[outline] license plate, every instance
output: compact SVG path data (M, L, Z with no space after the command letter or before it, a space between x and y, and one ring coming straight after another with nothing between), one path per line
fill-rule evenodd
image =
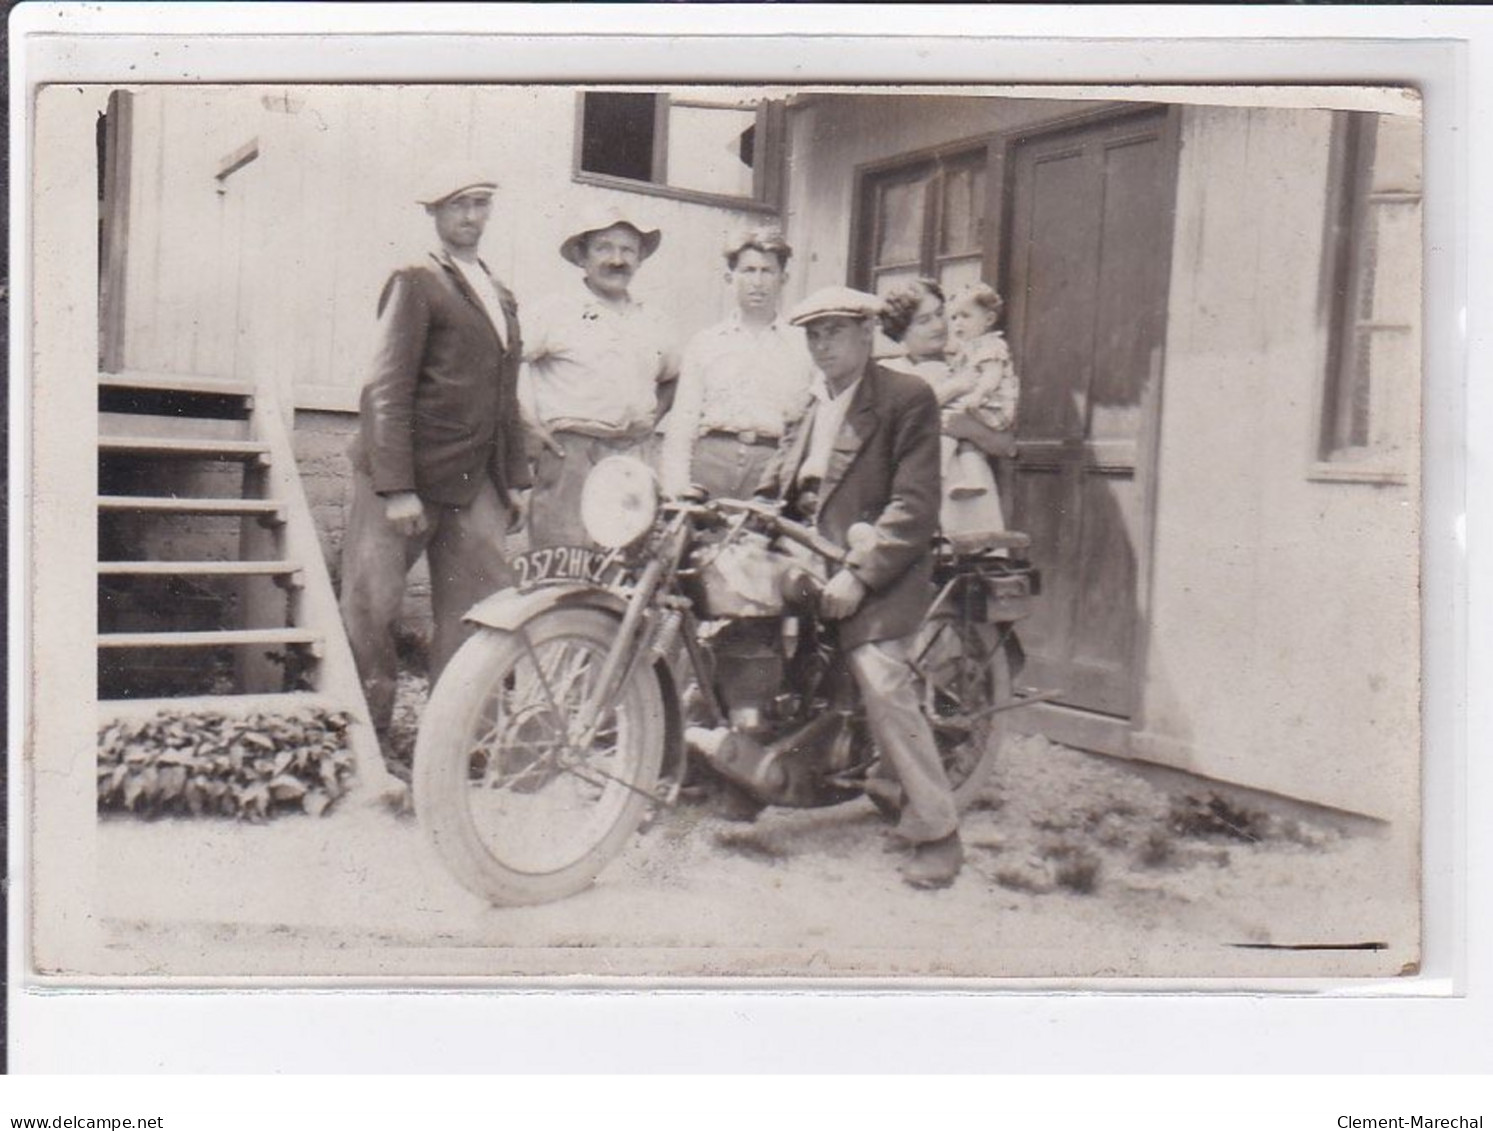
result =
M609 556L608 552L581 547L564 546L531 551L515 556L511 563L516 573L518 587L523 588L550 581L578 581L601 585L610 584L621 572L621 562Z

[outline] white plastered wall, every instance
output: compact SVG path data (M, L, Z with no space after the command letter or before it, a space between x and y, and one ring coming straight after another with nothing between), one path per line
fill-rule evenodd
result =
M1413 465L1404 484L1322 480L1316 463L1320 399L1326 364L1326 316L1320 294L1331 117L1321 111L1224 108L1184 109L1161 430L1150 637L1136 754L1205 774L1384 818L1415 812L1418 776L1418 508ZM1413 452L1416 421L1404 420ZM1418 371L1401 375L1418 388Z

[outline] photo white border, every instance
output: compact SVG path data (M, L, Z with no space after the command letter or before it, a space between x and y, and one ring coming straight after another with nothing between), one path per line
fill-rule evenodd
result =
M1414 82L1426 96L1428 202L1425 556L1426 926L1423 974L1414 979L1236 996L1144 992L1127 980L1109 994L701 991L307 992L46 992L26 989L23 882L11 883L10 1022L12 1070L507 1070L851 1070L890 1065L932 1071L1209 1071L1241 1069L1441 1072L1493 1064L1490 831L1489 771L1474 755L1488 748L1488 707L1465 692L1489 684L1487 583L1467 568L1488 553L1487 441L1463 464L1463 435L1490 434L1488 392L1465 375L1489 372L1490 223L1466 205L1493 198L1487 111L1493 71L1489 15L1475 9L892 8L454 7L181 5L25 6L12 15L12 207L11 482L28 484L28 132L31 91L38 82L326 81L993 82ZM26 875L24 777L28 503L23 485L11 493L11 876ZM699 55L662 36L705 32L761 36L711 42L709 75L682 66ZM522 36L502 43L503 74L483 64L495 42L474 43L471 34ZM1473 142L1464 153L1456 141L1470 126ZM656 1040L614 1037L640 1028ZM848 25L876 35L839 36ZM482 1041L440 1039L482 1033Z

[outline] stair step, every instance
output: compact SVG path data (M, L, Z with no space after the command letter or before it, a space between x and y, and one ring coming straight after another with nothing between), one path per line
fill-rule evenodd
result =
M99 450L104 453L170 456L182 458L233 460L268 460L270 445L262 441L130 436L99 436Z
M98 705L100 722L149 719L162 710L180 713L210 713L238 717L264 712L286 713L313 708L338 709L338 705L321 693L298 691L294 692L234 694L203 696L101 700Z
M176 560L172 561L103 561L98 563L98 574L114 576L239 576L256 575L279 576L299 573L302 568L299 562L284 560L242 561L205 561Z
M201 415L196 413L170 412L149 413L140 411L106 411L101 408L98 414L98 434L100 438L122 438L143 437L206 441L237 441L255 439L250 430L250 421L246 418Z
M110 495L97 497L99 511L177 514L227 515L260 516L268 520L284 521L283 505L275 499L229 499Z
M97 640L100 648L169 648L274 645L297 646L319 646L322 640L320 633L304 628L280 628L276 629L241 629L206 631L99 633Z
M99 386L106 389L143 390L175 393L246 397L254 396L255 386L251 382L187 375L123 372L99 374Z

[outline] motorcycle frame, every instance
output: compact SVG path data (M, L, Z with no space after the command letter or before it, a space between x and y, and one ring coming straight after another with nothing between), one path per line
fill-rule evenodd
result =
M684 754L678 707L681 690L673 676L679 652L683 652L700 692L710 726L723 726L727 719L713 688L711 667L698 636L699 620L688 600L671 592L688 545L688 524L701 507L690 504L669 504L673 512L645 544L652 552L635 582L606 586L590 582L544 581L519 596L505 590L483 601L466 615L469 622L516 633L527 643L527 624L545 611L566 605L599 608L619 618L618 631L605 659L594 693L573 721L578 727L566 746L584 748L592 741L605 709L648 656L653 656L654 675L663 685L671 716L668 754L681 770ZM1008 651L1015 671L1020 662L1020 647L1014 636L1014 621L995 621L999 634L997 647ZM843 552L810 534L780 528L778 532L793 538L836 562ZM949 604L960 606L957 615L968 620L967 602L949 602L962 578L954 578L942 586L930 609ZM1031 696L1015 695L1009 703L991 705L987 713L1002 712L1052 697L1050 692ZM664 618L678 617L678 631L672 644L661 640ZM737 530L752 511L745 511L729 522Z

